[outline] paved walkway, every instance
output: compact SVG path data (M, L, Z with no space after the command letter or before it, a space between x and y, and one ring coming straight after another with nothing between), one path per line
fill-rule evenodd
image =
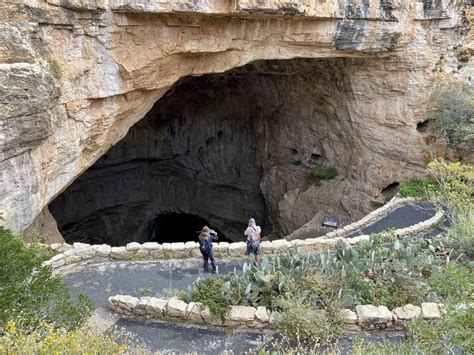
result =
M351 237L359 235L365 235L382 232L388 229L392 228L396 229L405 228L426 220L434 216L437 211L432 204L422 202L413 204L400 207L374 223L362 229L347 236Z
M162 353L184 353L195 352L201 354L216 354L228 349L237 354L257 349L260 346L269 342L276 335L270 330L240 330L228 331L217 328L207 328L199 326L158 322L120 318L110 313L107 308L107 300L109 296L120 294L126 294L138 297L160 295L168 288L186 290L189 285L200 276L201 261L196 260L176 261L130 262L114 262L87 266L63 276L63 280L68 284L74 297L79 293L89 294L97 308L95 317L104 330L115 326L122 327L134 336L137 341L144 344L152 351L158 351ZM241 270L242 261L238 260L218 261L220 274ZM392 332L387 335L379 334L362 334L372 341L380 341L384 336L396 340L400 338L401 334ZM350 349L352 336L348 335L338 341L340 349Z
M168 260L148 262L114 262L88 266L63 276L63 280L69 285L74 297L79 293L85 293L91 297L97 308L95 317L103 323L104 329L114 325L123 327L153 351L159 351L163 353L183 353L196 352L200 354L215 354L227 350L231 350L235 353L240 353L254 349L268 341L274 334L269 331L251 331L247 330L228 332L221 329L210 329L197 326L178 324L170 324L159 322L149 322L138 320L121 319L110 314L107 309L107 298L113 295L120 294L132 295L136 297L162 295L168 289L186 290L201 274L201 264L200 260L183 260L177 261ZM375 223L351 235L369 234L383 231L388 228L401 228L409 226L432 217L435 213L433 207L424 203L420 203L399 208ZM228 273L235 270L241 271L242 260L218 261L219 273ZM346 336L339 341L343 354L350 348L351 336ZM383 335L373 334L364 334L369 340L378 342ZM396 342L400 338L400 334L390 332L388 337Z

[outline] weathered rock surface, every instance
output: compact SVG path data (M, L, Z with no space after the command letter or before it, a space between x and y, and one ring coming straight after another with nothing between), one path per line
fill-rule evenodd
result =
M472 76L472 56L463 42L469 30L459 6L447 2L379 1L332 1L312 3L297 1L271 1L140 2L129 0L50 0L6 1L0 3L0 214L6 227L23 232L54 198L125 136L131 127L148 113L156 102L181 78L225 71L257 60L280 60L298 57L318 59L306 75L300 74L307 65L300 61L285 66L278 62L257 63L249 69L255 73L234 88L230 78L215 77L226 81L221 94L230 98L237 93L246 91L258 99L252 108L243 100L238 112L224 111L229 127L240 128L231 118L251 121L256 134L265 133L269 146L257 146L262 164L257 174L271 225L278 235L285 234L311 220L318 224L325 214L339 214L345 224L368 211L370 201L388 184L420 173L432 154L429 147L416 129L416 124L424 120L425 88L433 72L442 71L448 75L467 79ZM338 167L339 177L316 187L303 184L308 172L318 162ZM189 100L191 114L184 109L177 113L185 127L204 115ZM207 147L200 158L201 171L205 171L208 162ZM174 171L157 170L162 182L173 176ZM258 76L258 85L267 82L257 94L250 82ZM134 159L139 163L144 147L136 147ZM112 180L118 186L134 178L125 175L123 180ZM160 151L160 157L173 156L172 151ZM145 221L147 213L137 212L138 220ZM170 125L169 140L173 137L174 122ZM171 147L157 140L157 148ZM203 98L213 92L202 90ZM455 48L464 48L458 57ZM102 226L113 224L113 218Z
M397 318L397 319L402 320L410 320L419 316L420 316L421 312L421 308L420 307L409 304L406 305L402 307L398 307L393 310L393 312Z
M359 324L364 325L370 325L387 323L391 322L393 318L391 313L386 306L363 305L356 306L356 311Z

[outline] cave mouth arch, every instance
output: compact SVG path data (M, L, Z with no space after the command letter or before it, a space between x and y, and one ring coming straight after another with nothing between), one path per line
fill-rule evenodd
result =
M139 242L154 242L163 243L171 241L176 242L198 241L198 236L201 229L206 225L217 232L219 242L230 242L230 240L216 227L208 223L205 219L195 215L179 212L165 212L159 214L152 218L149 222L145 224L145 227L139 238Z
M299 59L258 61L223 73L215 73L181 79L157 101L149 112L129 130L126 136L77 179L49 205L50 212L56 220L60 231L67 242L84 241L122 246L133 241L154 240L172 242L182 240L178 235L159 236L156 232L143 232L165 225L166 213L179 213L185 223L189 223L189 216L196 216L225 235L228 240L241 242L248 219L253 217L262 228L262 235L280 239L314 218L322 218L326 215L337 215L342 225L354 220L370 210L369 203L373 189L367 182L365 160L368 155L376 162L383 160L366 151L366 145L360 142L364 134L364 118L350 112L357 103L351 88L351 76L365 66L364 59L345 58ZM308 184L308 177L316 165L334 166L339 176L320 185Z

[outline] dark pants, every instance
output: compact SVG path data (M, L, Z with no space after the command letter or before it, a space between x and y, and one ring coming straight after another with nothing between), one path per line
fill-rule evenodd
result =
M216 266L213 252L209 253L211 254L203 253L202 254L204 262L203 268L204 266L204 271L207 272L209 271L208 262L209 259L211 262L212 270L215 274L216 270Z

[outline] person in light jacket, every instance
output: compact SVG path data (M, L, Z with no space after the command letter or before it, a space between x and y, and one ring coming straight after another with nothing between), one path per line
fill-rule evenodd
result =
M247 255L254 254L255 256L255 260L258 262L260 254L261 245L261 230L260 226L256 225L255 218L250 218L248 222L248 226L243 234L246 236L247 250Z

